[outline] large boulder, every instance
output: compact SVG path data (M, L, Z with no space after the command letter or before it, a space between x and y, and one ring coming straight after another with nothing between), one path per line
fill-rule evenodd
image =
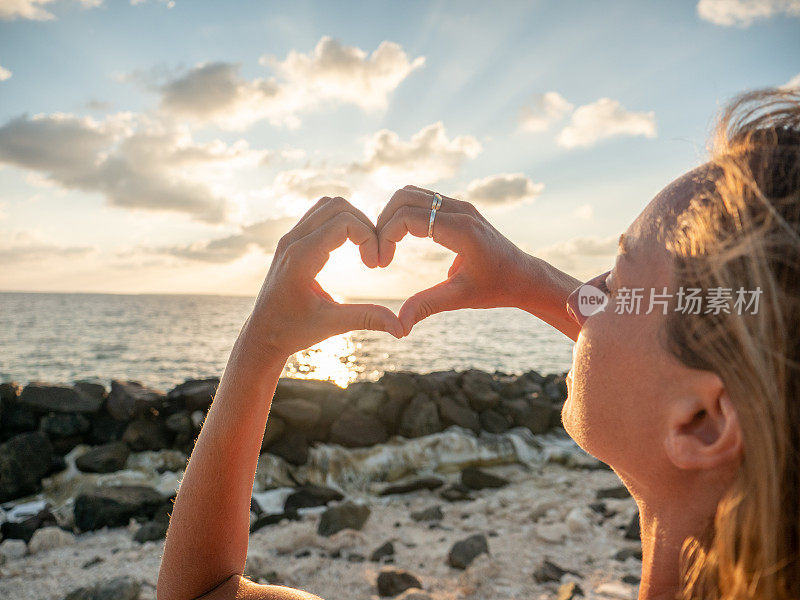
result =
M449 370L445 371L438 371L432 372L418 376L418 382L421 390L435 396L436 394L453 396L460 391L460 374L454 370Z
M262 442L261 451L264 451L279 440L286 430L286 425L284 421L278 417L270 414L266 424L264 436Z
M445 426L450 425L456 425L471 430L477 434L480 430L481 426L478 414L470 408L463 393L458 392L453 396L441 396L436 401L438 406L441 419Z
M12 381L0 383L0 406L10 402L16 402L22 389L18 383Z
M157 450L169 448L174 435L167 428L165 424L161 421L145 419L137 419L128 424L122 438L125 443L134 451Z
M330 507L322 514L318 526L317 533L321 536L328 537L344 529L348 529L361 530L369 517L371 511L366 505L358 504L351 502L346 502L336 506Z
M388 397L385 390L382 385L370 382L357 382L349 385L347 389L347 401L352 407L361 412L375 416L380 412L381 408L386 401Z
M500 394L493 389L493 379L491 375L482 371L472 369L464 372L462 376L462 388L468 399L473 409L479 412L493 408L500 402Z
M297 430L302 431L310 430L316 426L320 419L322 411L319 405L314 402L300 398L276 400L271 406L270 413L280 418L291 427Z
M39 488L41 479L49 472L52 463L53 453L51 442L43 432L32 432L18 435L12 438L0 446L0 503L36 492Z
M41 430L47 434L52 439L66 438L81 435L89 431L91 425L89 420L83 414L62 412L64 413L50 413L42 417L40 421Z
M95 473L107 473L116 471L124 468L130 452L128 445L123 442L112 442L107 444L89 449L88 451L78 456L75 462L77 468L81 471Z
M269 446L268 452L282 458L291 464L298 466L304 464L308 459L308 439L304 434L294 431L289 431L276 442Z
M528 400L520 398L520 399L507 400L503 402L501 409L512 421L514 425L524 427L536 434L543 433L550 429L553 425L556 418L556 410L552 403L546 400L538 399L532 399Z
M387 372L378 381L383 387L389 399L401 402L407 402L416 396L419 390L418 386L413 374L404 372Z
M108 411L104 408L93 416L91 422L91 429L88 435L89 440L91 444L103 444L121 440L124 432L127 426L127 422L117 420L110 415Z
M103 407L108 395L108 392L103 384L95 381L89 381L83 380L75 383L73 387L78 394L86 403L98 407L91 412L95 412Z
M343 397L344 390L332 382L307 379L280 378L275 391L274 400L280 400L298 398L315 401L322 397L333 396Z
M347 447L365 447L385 442L388 438L386 428L378 418L349 408L331 425L330 442Z
M159 413L163 409L166 396L163 392L144 386L140 383L132 381L124 381L112 380L111 389L107 402L107 408L110 415L115 419L121 421L127 421L135 417L152 416Z
M75 524L82 531L96 530L106 526L111 527L126 526L131 518L136 517L152 518L155 512L163 505L164 499L155 489L145 486L124 485L118 486L101 487L89 493L79 495L75 500L74 509Z
M488 432L498 434L503 433L509 429L512 425L510 419L494 409L488 409L480 413L480 423L482 428Z
M36 412L70 412L93 413L98 411L102 406L103 398L89 393L80 392L74 387L50 384L38 382L32 382L24 387L18 401L21 406Z
M442 424L439 415L436 403L425 393L419 393L413 398L404 411L400 422L399 431L400 435L409 438L415 438L436 433L442 430Z
M219 378L208 378L206 379L190 379L179 385L169 392L167 396L169 400L174 401L178 407L184 408L190 412L197 410L207 411L211 404L219 384Z
M188 410L181 410L167 417L164 422L167 429L174 434L173 445L178 448L186 448L190 446L194 437L194 425L192 421L191 416Z

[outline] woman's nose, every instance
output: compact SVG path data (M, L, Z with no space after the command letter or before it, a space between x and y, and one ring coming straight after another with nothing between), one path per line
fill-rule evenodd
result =
M589 317L581 310L580 301L580 294L581 288L585 285L591 285L597 288L603 288L602 283L608 275L609 271L603 273L578 286L569 296L566 303L567 312L572 319L582 328L584 324Z

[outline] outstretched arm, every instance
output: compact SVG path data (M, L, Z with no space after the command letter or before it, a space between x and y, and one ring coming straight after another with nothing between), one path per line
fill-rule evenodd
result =
M312 597L288 588L256 585L242 578L248 547L250 504L255 471L273 394L288 356L333 335L357 329L382 330L401 336L401 326L396 316L385 307L366 304L336 304L314 279L327 261L330 252L349 239L360 247L363 262L370 268L378 265L378 244L375 229L369 219L342 198L322 198L279 243L253 310L235 343L217 391L189 461L173 509L156 591L159 600L191 600L211 591L205 598L218 600L240 598L296 599Z
M457 254L446 280L409 298L400 309L399 316L407 335L417 322L437 312L470 308L518 307L540 318L574 340L578 337L579 327L566 311L567 298L580 282L549 264L524 252L496 230L470 203L445 197L434 221L433 240ZM392 261L396 244L408 233L417 237L427 237L433 192L413 186L407 186L395 193L378 218L377 228L380 245L380 264L385 267Z

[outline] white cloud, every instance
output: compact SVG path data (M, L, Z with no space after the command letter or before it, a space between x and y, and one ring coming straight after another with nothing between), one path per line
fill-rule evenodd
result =
M226 128L239 129L257 121L265 119L276 125L296 127L300 124L300 114L315 107L337 103L349 103L366 110L386 109L388 96L410 73L424 64L423 56L410 60L399 45L384 40L371 55L356 47L346 46L329 37L323 37L309 55L292 50L283 61L267 56L261 57L260 62L273 68L278 77L247 79L241 76L239 64L220 62L200 64L155 86L161 94L161 107L170 114L202 123L211 122Z
M174 8L175 4L174 0L158 0L160 3L165 4L166 7L170 9ZM136 5L144 4L148 0L130 0L130 4L135 6Z
M0 81L3 81L7 80L12 77L13 72L9 70L1 65L0 66Z
M45 5L52 3L54 0L0 0L0 19L7 20L21 19L38 20L46 20L53 19L54 15L45 9Z
M386 129L378 131L366 143L365 158L351 165L351 171L355 173L372 173L382 177L413 180L419 183L429 183L453 176L465 161L476 157L483 150L481 145L474 136L464 135L449 139L442 122L437 122L425 127L411 137L409 141L403 141L397 133Z
M571 273L580 279L587 280L591 277L612 268L617 251L619 236L613 235L609 237L601 237L591 236L574 238L570 240L534 251L535 255L551 263L558 268Z
M476 204L488 207L501 206L511 206L531 201L544 190L544 183L535 183L528 177L521 173L503 174L490 176L482 179L475 180L468 184L466 192L462 195L464 199Z
M530 104L521 107L519 118L520 128L526 131L537 132L547 130L551 124L563 118L573 109L573 105L557 92L552 91L535 95Z
M122 113L110 116L101 121L64 114L58 114L16 117L0 127L0 162L32 171L66 189L73 189L102 194L111 206L152 211L168 211L182 213L201 221L217 223L225 220L229 204L223 193L214 186L214 178L229 176L236 167L256 164L263 159L263 153L250 150L244 140L228 145L218 140L201 144L194 142L187 131L168 127L140 116Z
M800 73L798 73L785 84L780 87L787 89L800 88Z
M295 169L280 172L275 178L275 187L280 193L301 197L307 199L317 199L324 196L338 196L347 197L351 195L352 189L348 183L342 178L343 174L342 169L328 170L320 170L309 168Z
M72 259L90 254L97 250L92 246L65 246L57 245L47 242L43 237L32 232L25 232L17 231L5 236L0 244L0 261L6 264L13 263L17 264L22 262L37 261L44 259Z
M103 5L104 0L78 0L82 6L82 7L87 8L95 8Z
M282 236L292 228L297 221L296 217L280 217L261 221L244 227L237 233L215 239L196 242L188 245L167 247L152 250L155 252L203 262L226 263L239 259L255 248L267 254L273 253L276 245Z
M800 0L700 0L697 5L698 15L703 19L718 25L729 26L748 27L756 20L768 18L781 14L791 16L800 16Z
M595 102L578 107L573 113L569 124L557 135L557 142L562 146L567 148L580 147L588 147L606 138L625 135L630 136L640 135L650 138L656 137L656 126L654 112L629 112L618 101L607 98L601 98Z

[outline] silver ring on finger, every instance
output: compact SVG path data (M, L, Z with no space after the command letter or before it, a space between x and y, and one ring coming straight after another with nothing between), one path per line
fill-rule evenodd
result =
M431 212L429 221L428 236L429 238L433 238L434 223L436 215L437 210L441 207L442 203L442 196L438 193L434 193L434 199L433 197Z

